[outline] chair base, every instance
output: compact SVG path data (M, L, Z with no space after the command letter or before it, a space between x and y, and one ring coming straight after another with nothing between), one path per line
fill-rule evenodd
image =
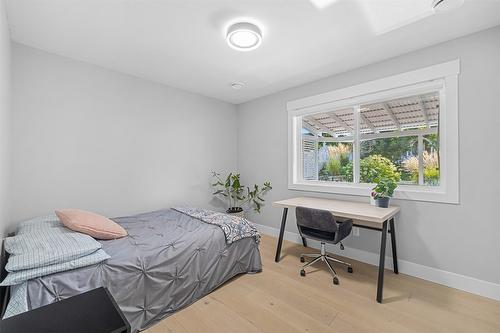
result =
M332 257L328 256L325 249L325 243L321 243L321 254L300 254L301 263L305 261L304 257L309 257L313 259L301 267L300 272L300 276L305 276L305 268L306 268L321 260L326 264L330 271L333 277L333 283L338 286L339 282L338 277L336 272L332 266L333 265L329 262L333 262L347 266L348 272L351 273L353 272L352 265L348 263Z

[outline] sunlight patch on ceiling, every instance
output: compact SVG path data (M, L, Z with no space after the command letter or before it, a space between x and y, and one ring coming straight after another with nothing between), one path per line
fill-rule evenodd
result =
M310 0L311 3L317 8L321 10L326 8L330 6L334 3L338 1L339 0Z
M431 4L431 0L384 0L380 1L362 0L358 0L359 5L364 12L375 34L379 35L387 33L423 19L434 14Z

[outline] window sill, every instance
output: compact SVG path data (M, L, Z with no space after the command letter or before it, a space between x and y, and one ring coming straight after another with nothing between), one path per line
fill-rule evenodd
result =
M401 185L395 190L394 199L443 203L452 204L459 204L459 199L458 192L446 191L445 186L433 187L435 188L405 185ZM333 184L329 182L317 181L307 181L305 182L298 182L290 183L288 187L290 190L294 190L325 193L348 195L369 197L374 184L360 184L338 183Z

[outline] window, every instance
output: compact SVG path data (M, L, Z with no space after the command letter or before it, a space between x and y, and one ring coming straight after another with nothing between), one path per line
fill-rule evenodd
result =
M368 195L377 179L386 177L395 179L399 184L396 194L396 198L458 203L458 112L457 93L458 61L431 67L288 103L289 119L289 189L360 195Z
M302 126L304 147L306 142L315 149L306 151L302 153L304 163L303 170L304 179L339 182L352 182L353 164L353 154L354 126L353 128L354 114L353 109L347 109L336 112L320 113L302 117ZM309 164L312 160L316 161L314 165ZM304 177L307 173L308 178Z

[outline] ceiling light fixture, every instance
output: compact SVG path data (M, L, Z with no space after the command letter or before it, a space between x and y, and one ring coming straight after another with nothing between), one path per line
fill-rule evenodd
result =
M464 0L433 0L432 7L436 12L443 12L452 10L456 9L460 7L464 4Z
M248 51L253 50L260 46L262 40L262 36L261 29L256 25L252 23L246 22L238 22L228 27L226 35L226 40L229 46L236 50L241 51Z

